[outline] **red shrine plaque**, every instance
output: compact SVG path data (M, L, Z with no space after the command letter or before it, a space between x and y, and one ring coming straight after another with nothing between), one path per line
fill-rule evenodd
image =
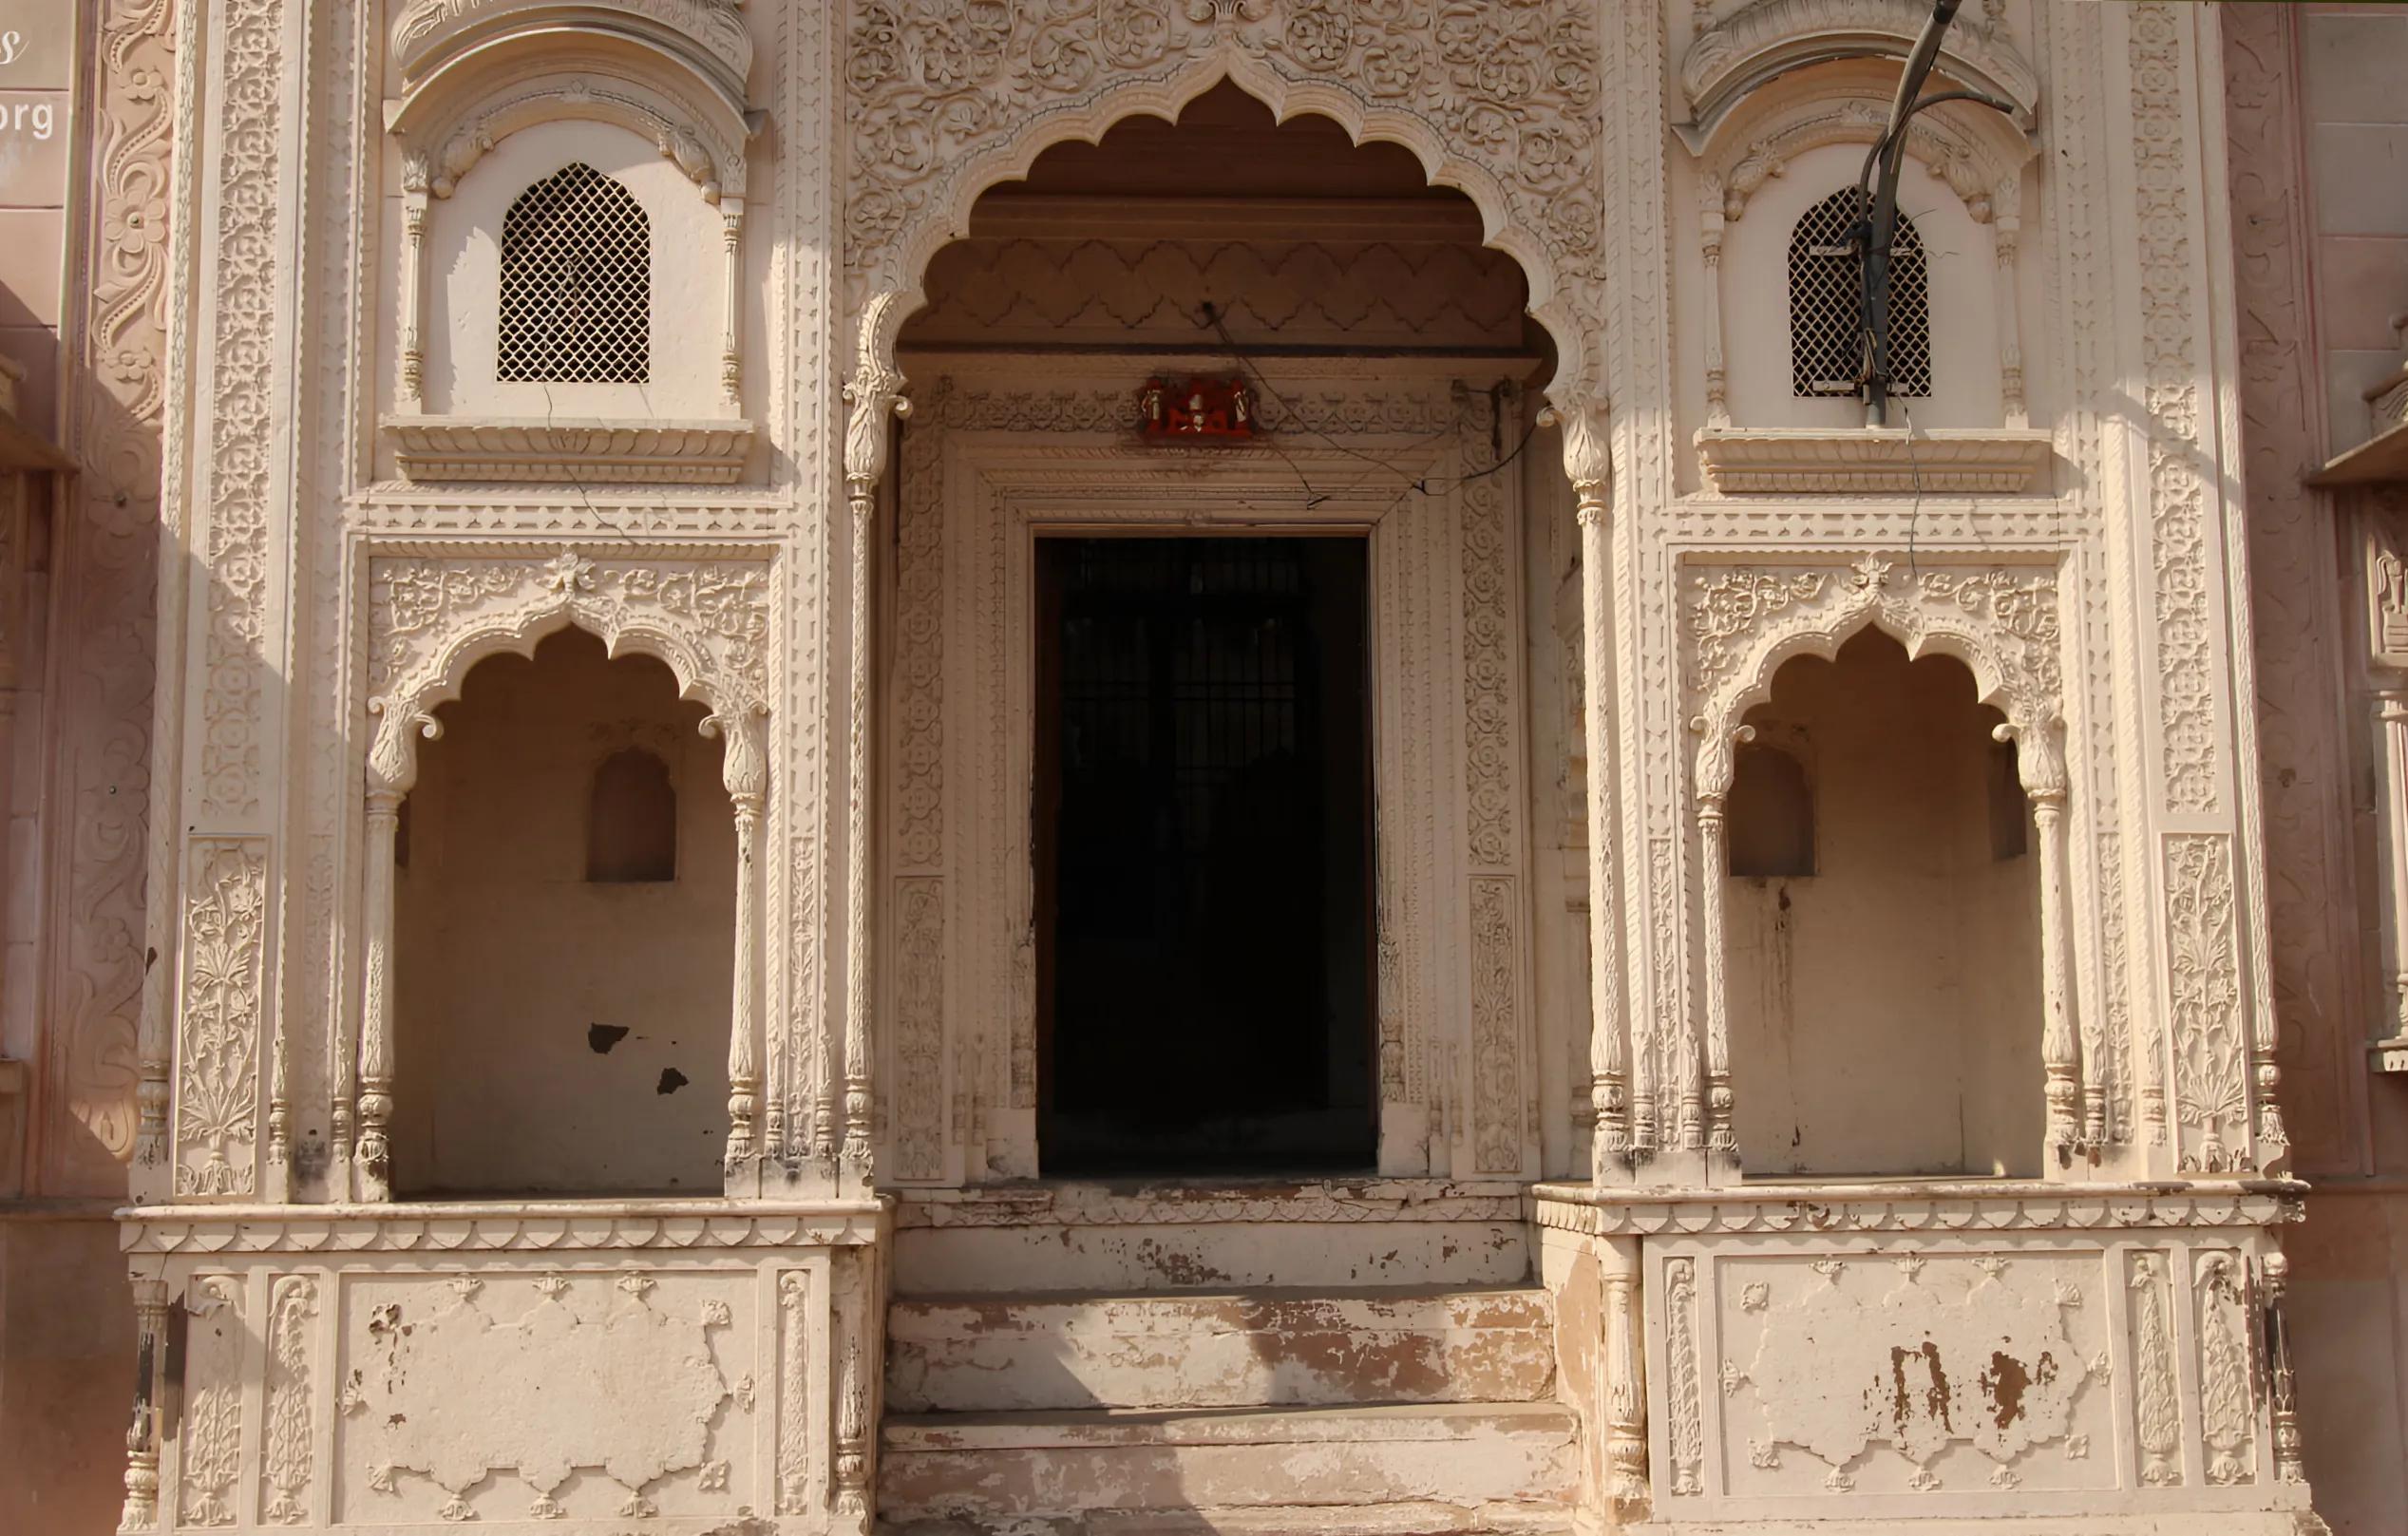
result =
M1175 386L1160 377L1148 379L1139 394L1140 435L1148 440L1181 440L1244 439L1256 436L1256 394L1242 377L1224 379L1193 378Z

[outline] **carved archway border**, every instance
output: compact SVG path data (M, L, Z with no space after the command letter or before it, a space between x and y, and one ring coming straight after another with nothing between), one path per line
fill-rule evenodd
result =
M2058 567L2055 565L1932 565L1906 571L1891 558L1869 554L1850 565L1716 565L1691 568L1683 601L1689 675L1684 684L1691 728L1697 734L1694 791L1716 798L1729 789L1735 747L1747 736L1746 711L1771 696L1774 676L1785 663L1802 654L1831 658L1849 638L1876 627L1905 646L1911 657L1945 654L1973 672L1978 697L2005 715L1998 734L2016 743L2022 784L2036 797L2061 797L2067 790Z
M530 655L543 637L575 626L599 637L613 657L632 653L654 656L672 668L682 696L704 703L715 721L767 713L772 566L765 559L594 559L567 548L553 556L488 557L381 556L370 562L367 710L371 721L366 768L370 787L402 793L411 787L417 769L415 739L442 734L434 710L458 696L476 663L502 653Z
M1928 13L1918 0L1754 0L1699 33L1681 62L1678 85L1695 116L1682 131L1700 142L1756 90L1798 66L1850 53L1906 57L1911 51ZM2038 71L2011 44L1997 22L1967 22L1950 31L1939 53L1940 71L2010 101L2018 109L2019 125L2030 127L2041 88Z
M847 180L845 257L859 307L857 405L881 417L880 397L899 387L894 346L902 321L923 303L923 272L938 249L965 233L972 205L989 186L1024 176L1043 150L1069 141L1097 142L1113 123L1141 114L1167 118L1224 79L1266 104L1280 120L1314 113L1337 121L1356 143L1394 142L1414 153L1431 183L1464 192L1481 212L1485 243L1515 258L1530 286L1528 312L1552 336L1561 361L1549 395L1567 402L1602 388L1603 215L1598 199L1604 91L1599 16L1576 0L1501 8L1427 28L1391 27L1331 0L1209 0L1102 7L1067 18L1014 12L1004 25L980 30L969 20L908 22L881 0L857 0L844 68L856 138ZM933 49L968 41L991 51L1012 82L927 86ZM906 52L921 60L916 75L902 66Z
M405 189L445 199L481 161L509 136L546 122L583 119L611 123L652 142L697 186L708 203L744 196L748 172L743 143L749 130L741 116L720 103L716 112L616 61L571 53L554 56L501 78L461 82L456 89L440 89L449 82L435 82L406 104L389 129L405 147Z

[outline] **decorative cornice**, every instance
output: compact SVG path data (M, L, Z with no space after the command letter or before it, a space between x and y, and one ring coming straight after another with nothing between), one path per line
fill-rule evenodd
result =
M2029 494L2046 491L2054 440L2048 431L1992 428L1931 430L1707 427L1696 434L1701 461L1714 488L1727 494Z
M2024 1181L1871 1184L1856 1186L1775 1185L1700 1189L1627 1189L1543 1184L1529 1188L1530 1218L1538 1226L1590 1236L1706 1236L1785 1233L1844 1237L1863 1233L1980 1234L2020 1231L2112 1231L2133 1229L2264 1227L2303 1221L2308 1185L2292 1180L2247 1180L2224 1183L2173 1183L2082 1186Z
M753 424L745 420L616 420L591 418L557 420L406 415L386 417L382 424L401 474L413 484L729 484L741 477L753 436Z
M130 1255L464 1253L643 1250L662 1251L874 1244L887 1221L884 1202L759 1203L597 1200L493 1203L455 1202L381 1205L218 1205L203 1211L179 1206L129 1207L119 1211L121 1251Z

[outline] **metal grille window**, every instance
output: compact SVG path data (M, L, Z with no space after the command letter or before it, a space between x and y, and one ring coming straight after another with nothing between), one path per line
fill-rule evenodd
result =
M525 189L504 218L501 258L497 375L502 382L643 383L649 380L651 243L648 217L624 186L578 161Z
M1849 187L1813 205L1799 218L1788 248L1793 392L1798 397L1853 396L1860 393L1867 348L1862 305L1862 257L1854 239L1857 191ZM1902 216L1897 225L1890 264L1890 394L1903 397L1927 397L1932 389L1928 283L1925 254L1912 221Z

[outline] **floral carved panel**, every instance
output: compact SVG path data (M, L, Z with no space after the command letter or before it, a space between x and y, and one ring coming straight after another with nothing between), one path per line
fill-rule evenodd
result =
M1700 733L1697 768L1699 787L1718 790L1729 782L1732 733L1748 708L1766 696L1775 671L1793 654L1825 654L1863 628L1879 627L1919 655L1928 649L1955 654L1971 668L1984 698L2000 707L2018 741L2027 785L2062 784L2063 652L2057 571L2054 565L1968 566L1906 565L1885 556L1867 555L1851 565L1699 565L1683 581L1684 714Z
M485 558L381 557L370 562L367 707L377 719L370 768L386 782L406 787L412 769L407 732L431 725L430 710L455 693L468 668L483 656L505 650L528 651L543 634L572 624L599 635L610 647L654 654L671 666L684 691L723 711L768 707L771 568L765 560L678 559L591 559L571 549L556 555Z
M256 1192L260 1077L266 1001L262 988L268 934L267 844L264 839L195 839L189 846L174 1105L177 1152L175 1188L179 1196L241 1196Z

